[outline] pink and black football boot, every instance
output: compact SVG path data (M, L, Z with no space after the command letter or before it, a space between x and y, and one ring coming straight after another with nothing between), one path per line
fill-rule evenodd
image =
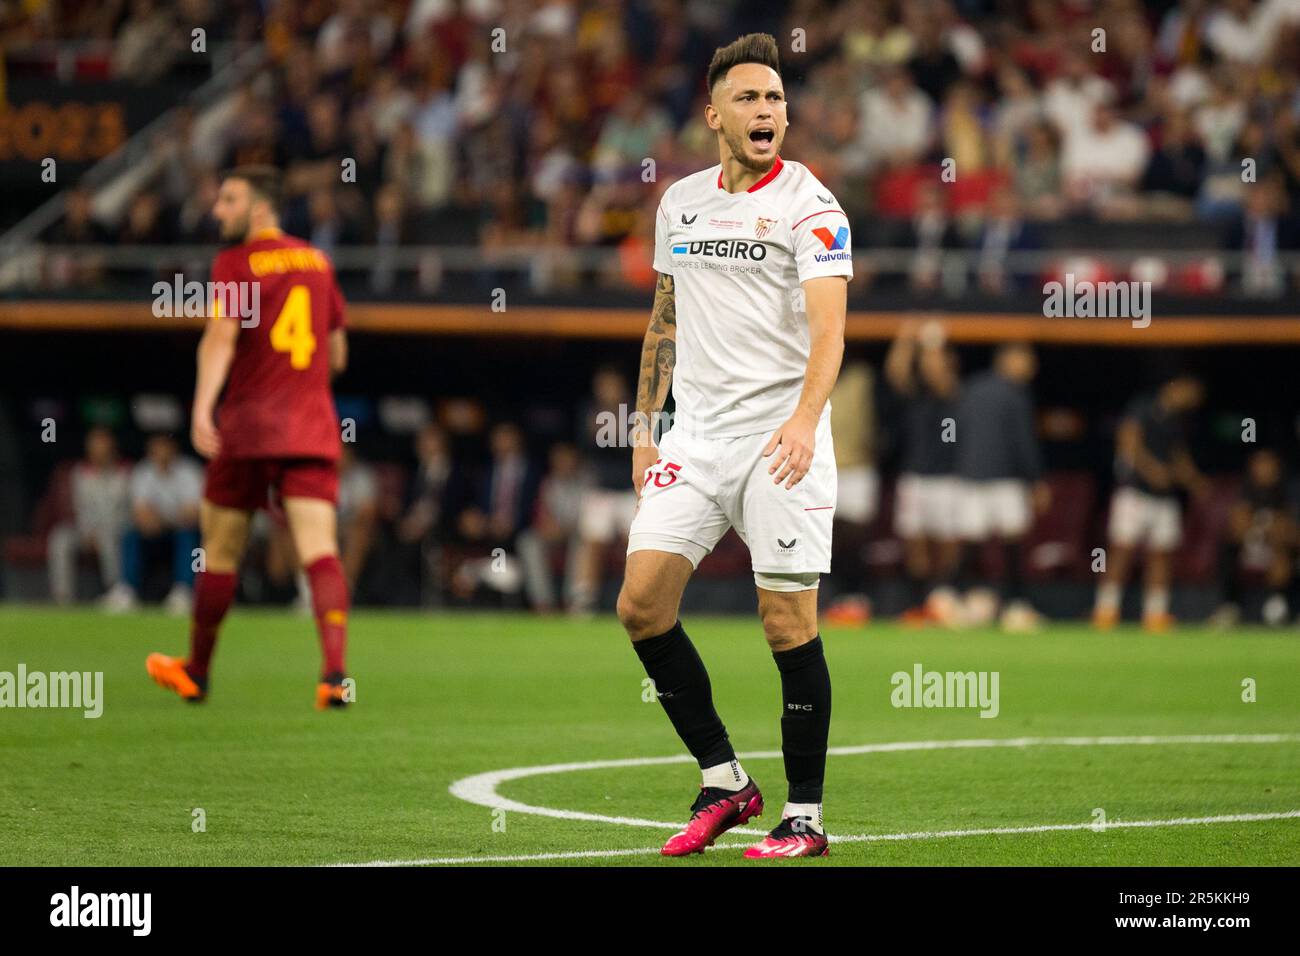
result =
M789 817L784 819L759 843L747 849L744 854L744 858L755 859L824 856L829 855L829 845L827 837L810 826L803 825L802 821L811 820L806 817Z
M661 851L664 856L683 856L693 853L703 853L722 833L760 815L763 809L762 795L752 777L746 786L737 792L714 787L703 787L691 808L692 815L686 827L668 840Z

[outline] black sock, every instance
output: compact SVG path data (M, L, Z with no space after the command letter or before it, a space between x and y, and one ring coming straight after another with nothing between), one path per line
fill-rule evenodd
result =
M963 591L971 587L978 564L978 553L982 548L982 542L963 541L958 544L958 557L951 572L950 581L955 590Z
M790 650L772 652L781 677L783 702L781 723L783 756L789 788L788 798L791 803L821 803L822 797L831 709L831 684L820 635L811 641Z
M711 684L705 667L679 620L668 633L632 643L655 687L659 701L680 737L702 769L735 760L735 754L724 726L714 708L711 697Z
M1003 541L1002 548L1004 580L1003 597L1004 602L1023 600L1025 593L1024 588L1022 564L1022 545L1019 539Z
M909 607L914 608L922 607L925 603L929 593L933 588L931 582L925 578L908 576Z
M1222 588L1223 599L1224 603L1240 604L1240 563L1241 545L1230 540L1222 546L1219 554L1218 571Z

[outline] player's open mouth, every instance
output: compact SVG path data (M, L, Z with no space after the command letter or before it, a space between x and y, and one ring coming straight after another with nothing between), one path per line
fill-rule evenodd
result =
M768 127L759 127L750 132L749 137L752 144L761 152L769 151L773 146L775 138L775 129Z

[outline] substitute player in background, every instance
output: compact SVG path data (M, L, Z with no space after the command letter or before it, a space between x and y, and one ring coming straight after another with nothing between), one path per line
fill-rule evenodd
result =
M1198 496L1208 493L1208 484L1195 465L1188 446L1189 417L1204 403L1204 385L1192 375L1180 372L1163 383L1154 395L1142 395L1130 402L1117 429L1115 459L1116 489L1112 498L1108 526L1109 549L1107 570L1099 580L1092 623L1103 631L1113 628L1120 619L1124 585L1139 547L1144 550L1145 562L1141 621L1145 630L1158 633L1169 630L1175 624L1170 611L1170 586L1174 553L1182 541L1181 490Z
M271 499L281 503L301 565L308 575L324 661L316 698L318 709L346 704L344 656L350 598L337 548L336 508L341 440L329 379L345 368L347 356L343 301L329 258L305 242L281 233L278 222L279 174L271 167L238 167L224 177L213 211L224 240L238 244L219 253L213 265L214 311L199 345L191 438L195 449L209 460L200 519L205 568L196 576L189 655L185 661L152 653L145 664L152 679L191 702L207 697L209 667L222 619L230 607L253 512ZM235 303L256 303L255 315L241 317Z
M719 834L762 813L759 788L742 768L712 702L709 675L678 618L680 599L692 572L731 526L750 549L763 628L782 681L781 730L789 797L775 829L744 855L752 858L826 855L821 806L831 706L830 679L817 624L818 574L829 571L837 483L828 401L841 363L851 253L847 218L834 198L805 167L778 157L788 121L775 39L752 33L717 51L709 68L706 121L717 137L721 164L679 180L666 190L658 210L654 264L658 277L652 316L645 339L637 401L640 424L656 422L671 387L676 406L674 425L656 449L650 428L638 428L633 455L633 482L641 499L629 535L628 560L617 612L671 722L702 770L703 782L688 825L663 846L665 856L702 852Z

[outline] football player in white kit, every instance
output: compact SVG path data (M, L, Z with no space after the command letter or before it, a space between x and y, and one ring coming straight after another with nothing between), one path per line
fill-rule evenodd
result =
M666 856L701 852L723 832L762 813L763 797L738 760L713 704L708 673L677 618L682 593L693 571L730 527L735 528L750 550L762 627L780 674L783 694L781 735L789 798L768 837L746 851L746 857L822 856L828 851L821 806L831 700L829 675L818 631L817 588L820 574L829 571L837 481L828 402L842 359L848 281L852 275L849 223L837 201L806 167L778 156L788 120L776 42L769 34L751 34L717 50L708 72L707 124L716 133L721 163L670 185L658 208L654 264L658 277L652 316L644 341L637 402L641 425L657 421L671 387L676 407L671 429L656 448L651 428L640 427L634 442L632 479L640 497L617 611L672 723L702 770L703 780L689 823L662 848Z

